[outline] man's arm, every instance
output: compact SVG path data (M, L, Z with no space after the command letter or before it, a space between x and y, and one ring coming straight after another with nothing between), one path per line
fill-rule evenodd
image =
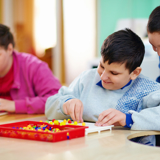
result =
M28 93L30 91L23 91L26 92L26 95L23 99L19 94L19 98L15 99L14 98L15 106L15 112L18 113L26 113L31 114L40 113L44 113L45 108L45 104L48 97L58 93L58 91L61 86L60 82L59 81L53 74L46 63L40 63L40 64L33 66L32 64L28 70L28 73L24 73L28 75L28 79L25 80L30 82L27 83L30 84L31 84L31 91L32 89L35 95L33 96L29 96ZM30 71L32 68L32 72Z

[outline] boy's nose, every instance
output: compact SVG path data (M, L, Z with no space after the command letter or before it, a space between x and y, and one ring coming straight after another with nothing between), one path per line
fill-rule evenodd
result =
M101 79L104 80L108 79L108 75L104 70L101 75Z

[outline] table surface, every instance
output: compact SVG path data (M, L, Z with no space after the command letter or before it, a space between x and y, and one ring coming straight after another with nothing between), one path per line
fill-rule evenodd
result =
M61 159L70 160L97 160L102 159L100 160L106 159L115 160L119 159L128 160L152 160L152 159L156 160L160 160L160 147L152 147L139 144L132 142L128 139L140 136L147 135L151 135L160 134L160 132L152 131L134 131L126 129L119 127L113 127L112 131L103 131L100 133L91 133L84 137L68 140L57 142L46 142L30 140L19 139L13 138L0 137L0 159L5 160L57 160ZM0 124L25 120L32 120L37 121L41 120L43 121L47 120L45 116L41 115L9 114L9 115L0 116Z

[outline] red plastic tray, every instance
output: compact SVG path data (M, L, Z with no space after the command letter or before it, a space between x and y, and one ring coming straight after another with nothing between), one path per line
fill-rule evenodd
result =
M87 128L86 126L70 125L66 125L62 126L58 125L52 125L48 123L44 122L28 121L20 121L22 122L11 123L0 125L0 136L7 137L25 139L34 140L52 142L56 142L64 140L76 138L85 136L85 128ZM58 128L62 131L53 133L49 132L39 131L27 130L19 129L19 127L26 127L28 125L35 126L33 125L40 126L42 125L45 124L53 128ZM15 128L17 128L18 126L18 129Z

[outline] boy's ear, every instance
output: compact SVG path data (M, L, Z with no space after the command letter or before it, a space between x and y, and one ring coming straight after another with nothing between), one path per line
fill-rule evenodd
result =
M9 54L11 55L13 51L13 46L10 42L8 45L7 51L8 49Z
M141 72L142 68L141 67L137 67L131 74L131 80L132 80L136 79Z

